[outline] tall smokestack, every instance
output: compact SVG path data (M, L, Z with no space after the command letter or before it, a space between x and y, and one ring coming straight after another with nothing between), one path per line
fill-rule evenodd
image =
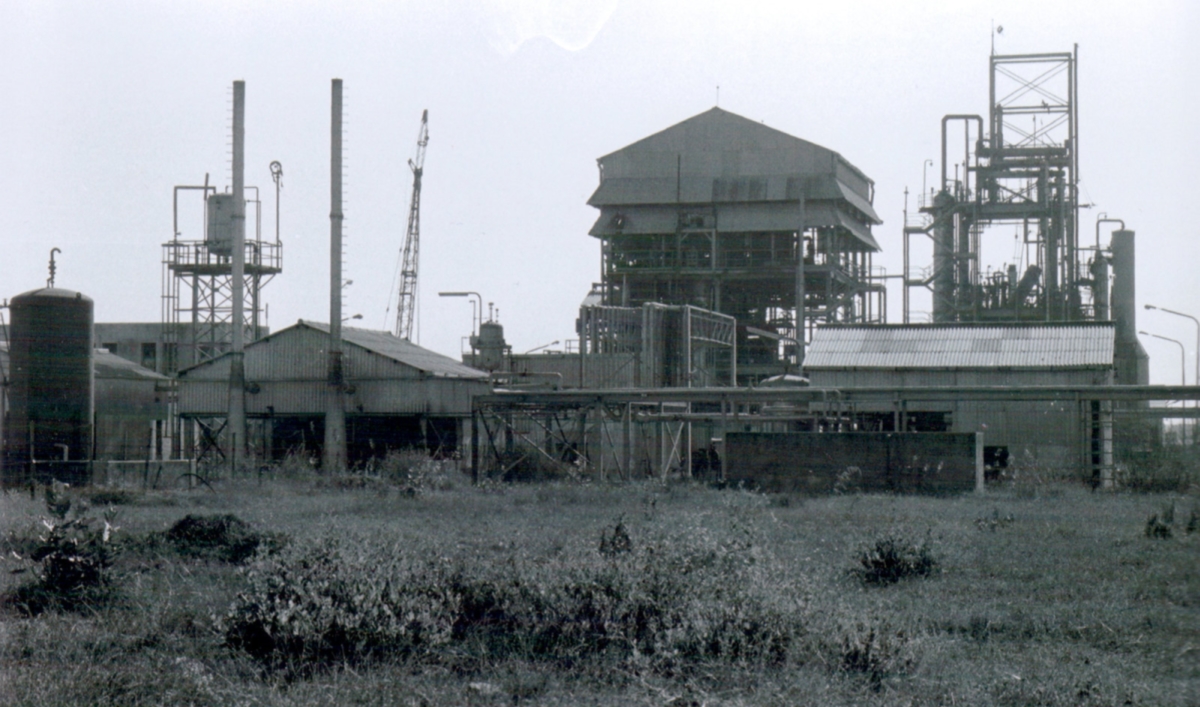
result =
M233 207L232 218L233 222L232 263L231 273L232 285L232 352L231 356L228 421L231 440L231 460L245 456L247 448L244 389L245 385L244 362L244 323L243 302L245 233L244 162L244 111L245 81L235 81L233 85L233 138L232 151Z
M330 330L328 369L328 397L325 427L323 469L330 472L346 469L347 461L345 432L344 391L342 360L341 322L342 318L342 138L342 79L333 79L332 84L331 151L331 210L330 215L331 237Z
M1148 356L1137 338L1135 264L1135 233L1131 230L1122 229L1113 232L1111 236L1112 268L1113 273L1110 303L1115 332L1114 362L1116 370L1116 383L1125 385L1147 384L1149 380L1148 365Z

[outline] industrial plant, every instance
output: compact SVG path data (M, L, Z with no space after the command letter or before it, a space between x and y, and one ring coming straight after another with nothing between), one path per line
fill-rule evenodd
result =
M947 115L929 130L940 135L938 174L894 220L875 211L876 182L852 162L856 146L825 147L716 107L597 158L594 224L586 234L601 246L600 283L579 283L587 294L561 351L513 353L498 318L474 292L442 292L478 300L468 348L459 361L412 342L419 275L421 193L430 112L420 118L400 260L394 330L347 327L342 305L342 81L332 81L330 99L330 265L328 321L303 320L273 332L264 324L268 282L285 278L279 219L283 164L269 163L274 199L245 182L245 82L232 85L232 186L219 189L208 177L171 188L174 228L162 245L161 322L95 323L91 296L55 285L53 263L47 287L8 297L3 314L3 482L8 487L59 480L87 484L131 468L189 477L267 466L295 456L332 471L363 469L392 452L411 449L458 460L477 479L688 477L766 489L824 493L840 488L938 493L977 490L1019 465L1053 468L1099 488L1120 487L1124 471L1150 460L1167 443L1163 423L1195 411L1161 403L1200 400L1200 386L1149 386L1147 354L1137 339L1134 230L1115 217L1085 223L1079 193L1078 52L990 56L986 111ZM1014 262L989 262L987 243L1015 237ZM886 249L903 251L903 272L888 275L874 259ZM181 223L180 201L199 200L202 223ZM888 322L888 295L900 299L901 322ZM263 233L263 204L275 213L275 234Z

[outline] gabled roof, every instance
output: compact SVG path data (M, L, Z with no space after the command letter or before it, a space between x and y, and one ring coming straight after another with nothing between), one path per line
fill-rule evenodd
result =
M343 341L417 369L435 377L482 379L488 378L488 373L467 366L451 358L424 348L384 331L363 329L342 326ZM305 327L316 330L325 334L329 334L329 326L324 323L302 320L298 323L251 345L258 345L295 327Z
M344 343L397 362L435 378L488 379L488 373L472 368L450 358L397 337L388 332L342 326L342 339ZM325 336L329 336L329 326L324 323L299 319L296 324L287 327L245 346L247 352L270 345L275 341L299 330L308 330ZM189 372L217 364L223 364L230 354L226 353L215 358L180 371L180 377L186 377Z
M1113 366L1114 328L1110 323L1085 322L1065 324L821 326L815 332L804 362L804 370L857 369L984 369L1001 368L1026 369L1107 368Z
M727 111L715 107L597 159L602 179L587 203L602 210L602 219L637 208L703 204L747 206L757 209L767 206L797 205L802 197L814 207L841 211L859 227L851 229L871 250L878 249L869 234L869 224L882 223L872 206L873 181L836 152ZM841 225L834 220L808 220L810 225ZM747 230L772 230L769 223L754 223Z

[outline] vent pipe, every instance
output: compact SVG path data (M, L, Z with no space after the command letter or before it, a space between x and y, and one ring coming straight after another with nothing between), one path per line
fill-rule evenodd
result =
M247 450L245 410L244 340L244 308L243 304L245 232L244 163L244 111L245 81L234 81L233 86L233 127L232 158L233 200L232 219L233 231L231 275L232 285L231 350L228 423L230 434L231 464L235 464L238 457L244 458Z
M333 79L331 98L331 205L330 220L331 236L330 325L330 338L328 356L328 397L325 424L323 468L326 472L346 470L347 456L345 432L344 391L341 332L342 312L342 167L342 79Z

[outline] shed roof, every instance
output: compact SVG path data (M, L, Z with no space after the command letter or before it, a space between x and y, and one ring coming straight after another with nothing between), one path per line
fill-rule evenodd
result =
M119 379L153 381L168 381L170 378L116 355L105 349L94 349L93 364L94 376L99 379ZM9 343L0 340L0 374L7 376L9 365Z
M805 358L804 369L810 370L859 369L986 369L993 368L1024 369L1107 368L1113 366L1114 330L1112 324L1088 322L1064 324L830 326L817 328Z
M169 381L168 377L116 355L106 349L98 348L94 350L94 367L95 377L99 379L118 379L152 381Z
M465 365L451 358L422 347L384 331L363 329L342 326L343 341L404 364L435 377L453 378L488 379L488 373ZM307 327L328 334L329 326L324 323L302 320L292 327ZM252 345L266 342L271 336ZM285 329L272 336L284 333Z

